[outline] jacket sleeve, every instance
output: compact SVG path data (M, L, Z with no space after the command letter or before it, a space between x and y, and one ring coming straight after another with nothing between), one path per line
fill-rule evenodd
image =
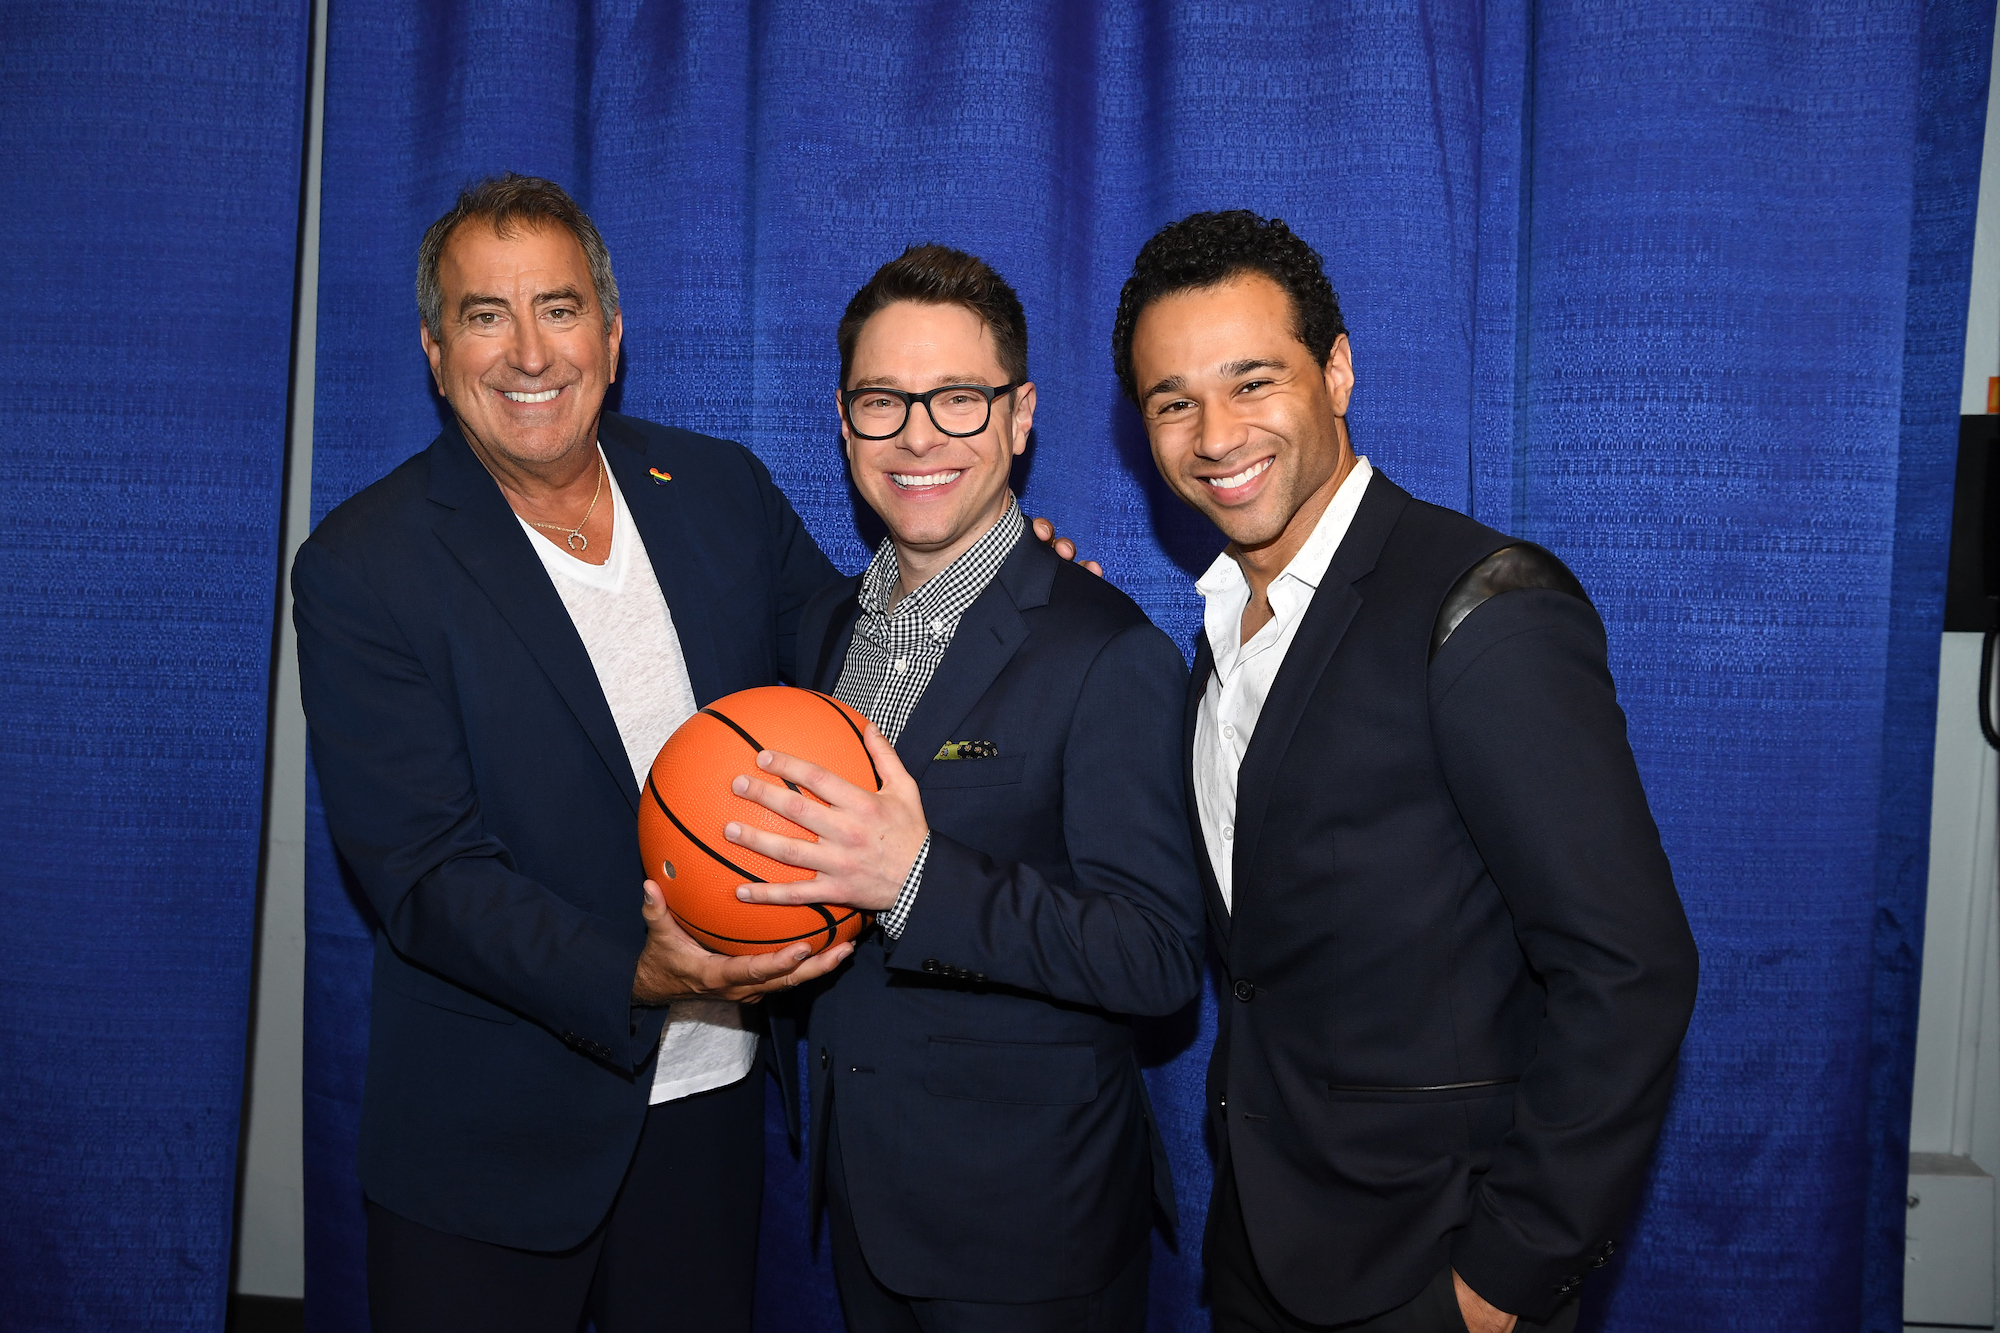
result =
M293 575L301 689L314 760L333 841L358 879L393 948L402 958L559 1033L567 1043L621 1067L635 1068L649 1058L659 1030L658 1011L635 1010L630 1000L639 949L621 932L517 871L507 848L484 826L460 721L365 578L328 547L310 539L299 550Z
M1161 1016L1182 1008L1197 995L1202 955L1203 908L1184 807L1179 735L1186 670L1170 639L1149 624L1126 629L1107 642L1087 671L1063 748L1064 831L1075 888L1054 885L1029 865L1001 861L935 831L922 889L888 960L893 969L924 971L926 964L1118 1013Z
M767 531L767 541L777 569L773 598L776 614L776 639L780 680L797 684L810 674L811 665L796 662L797 637L801 615L812 596L840 576L759 458L745 450L761 506Z
M1608 667L1604 629L1588 602L1557 591L1523 590L1498 595L1471 613L1441 649L1431 668L1432 724L1444 775L1466 826L1508 909L1525 958L1546 987L1545 1014L1533 1055L1516 1090L1513 1126L1475 1190L1471 1220L1453 1244L1453 1265L1470 1286L1497 1307L1531 1320L1546 1320L1609 1253L1641 1186L1669 1100L1680 1045L1696 998L1697 954L1635 763Z

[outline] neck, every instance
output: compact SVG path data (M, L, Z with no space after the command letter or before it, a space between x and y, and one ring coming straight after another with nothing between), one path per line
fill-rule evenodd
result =
M588 492L595 484L598 461L596 421L580 440L556 458L545 460L526 460L508 454L480 439L460 421L461 432L468 445L511 502L518 501L538 510L553 502L559 504L578 490Z
M1238 564L1252 593L1252 605L1264 603L1269 585L1292 561L1310 538L1338 490L1355 468L1357 460L1348 442L1343 424L1340 430L1340 447L1335 469L1328 479L1313 491L1292 515L1278 535L1266 542L1248 547L1232 542L1226 551Z
M899 578L894 593L894 601L899 601L948 566L990 530L1006 511L1012 493L1002 490L998 503L949 542L943 545L918 547L907 544L892 531L891 540L897 556Z

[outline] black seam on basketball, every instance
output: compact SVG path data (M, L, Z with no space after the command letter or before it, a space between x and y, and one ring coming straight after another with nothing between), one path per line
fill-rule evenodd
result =
M826 920L827 947L831 947L837 940L838 922L836 922L830 910L823 904L808 904Z
M647 789L658 807L682 834L699 849L726 868L749 882L762 883L770 882L743 869L713 850L682 823L667 805L655 786L650 773L647 780Z
M713 708L702 708L699 712L724 723L757 752L761 753L766 747L734 721ZM799 787L788 780L781 779L786 787L795 793L800 791Z
M715 940L732 943L781 945L809 939L822 933L824 929L819 927L795 936L779 939L755 939L731 937L706 929L684 919L677 917L683 927L692 932ZM847 914L834 922L835 929L860 915L859 909L850 909Z
M835 698L813 690L804 691L826 702L855 735L857 740L862 743L863 752L868 761L876 783L876 790L880 791L883 785L880 773L876 767L872 755L868 751L862 732L856 727Z

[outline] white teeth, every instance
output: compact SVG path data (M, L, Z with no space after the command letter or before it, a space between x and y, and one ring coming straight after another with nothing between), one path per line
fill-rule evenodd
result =
M1268 458L1233 476L1221 478L1204 478L1207 483L1217 489L1233 489L1244 485L1265 471L1274 462L1274 458Z
M504 391L504 396L513 401L521 403L540 403L552 400L559 394L560 389L552 389L535 393L524 392Z
M890 474L894 482L899 486L905 488L924 488L946 484L955 480L962 475L962 469L934 474L913 475L909 474Z

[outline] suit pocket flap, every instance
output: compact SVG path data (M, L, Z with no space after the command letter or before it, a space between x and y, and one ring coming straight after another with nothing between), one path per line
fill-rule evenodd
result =
M495 1023L510 1024L517 1022L515 1014L431 973L407 966L392 966L378 969L376 983L401 996L439 1008Z
M946 761L933 761L926 767L920 787L926 790L944 788L993 786L1020 782L1026 754L1016 753L999 755L989 759L965 759Z
M933 1037L929 1041L925 1075L925 1090L942 1097L1028 1105L1082 1104L1094 1100L1098 1089L1095 1053L1089 1045L1004 1043Z

